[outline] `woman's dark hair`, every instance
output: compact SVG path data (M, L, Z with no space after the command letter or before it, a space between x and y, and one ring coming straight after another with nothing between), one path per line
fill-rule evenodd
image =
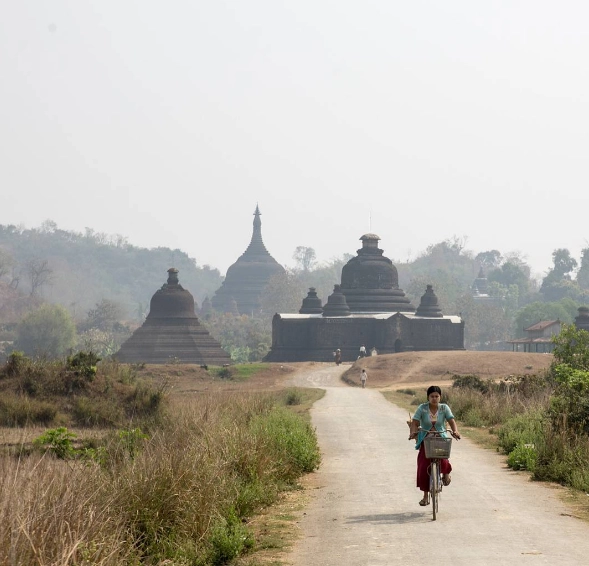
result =
M427 390L427 396L429 399L429 395L433 393L439 393L441 397L442 393L441 388L438 386L431 385Z

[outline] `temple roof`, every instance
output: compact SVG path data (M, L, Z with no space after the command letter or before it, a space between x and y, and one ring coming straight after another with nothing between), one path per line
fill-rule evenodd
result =
M348 306L352 312L414 312L415 308L398 285L398 272L391 260L383 255L383 250L378 247L379 236L369 233L360 237L362 248L357 251L357 256L349 260L343 268L341 278L341 291L345 295Z
M260 310L261 296L270 279L275 275L284 272L284 268L270 255L263 242L261 231L261 214L258 206L256 205L254 216L252 237L248 246L244 252L227 271L225 279L212 300L213 307L219 311L228 312L232 310L231 298L235 300L239 313L251 315L256 313Z
M121 363L139 363L162 364L178 361L185 363L220 365L231 363L230 356L200 323L196 315L193 296L178 283L178 269L170 268L168 272L168 280L151 298L150 311L145 321L121 347L115 356Z

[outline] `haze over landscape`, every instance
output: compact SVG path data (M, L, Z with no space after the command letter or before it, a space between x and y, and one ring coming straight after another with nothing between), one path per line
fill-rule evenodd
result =
M0 185L2 189L0 224L23 224L30 229L51 218L61 229L121 234L136 246L178 248L223 272L247 247L256 202L261 206L263 239L276 261L289 266L296 246L313 246L320 261L355 251L361 233L377 232L386 256L399 261L413 259L429 245L457 236L473 251L520 251L537 275L548 270L555 248L568 248L576 259L589 242L579 227L585 225L587 180L588 74L583 56L589 49L585 25L589 9L585 3L534 1L480 3L307 1L280 3L269 1L234 2L72 1L6 3L0 26L0 123Z

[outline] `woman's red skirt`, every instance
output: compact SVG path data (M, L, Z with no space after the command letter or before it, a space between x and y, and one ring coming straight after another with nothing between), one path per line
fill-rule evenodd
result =
M422 491L428 492L430 488L429 465L429 460L425 456L424 444L422 443L419 449L417 459L417 487ZM448 459L442 459L440 466L442 474L448 474L452 472L452 467Z

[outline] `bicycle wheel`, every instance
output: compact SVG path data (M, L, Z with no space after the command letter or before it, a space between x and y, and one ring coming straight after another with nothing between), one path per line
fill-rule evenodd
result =
M430 495L432 507L433 520L435 521L437 516L438 508L439 482L439 474L438 467L439 465L437 461L432 461L430 471Z

